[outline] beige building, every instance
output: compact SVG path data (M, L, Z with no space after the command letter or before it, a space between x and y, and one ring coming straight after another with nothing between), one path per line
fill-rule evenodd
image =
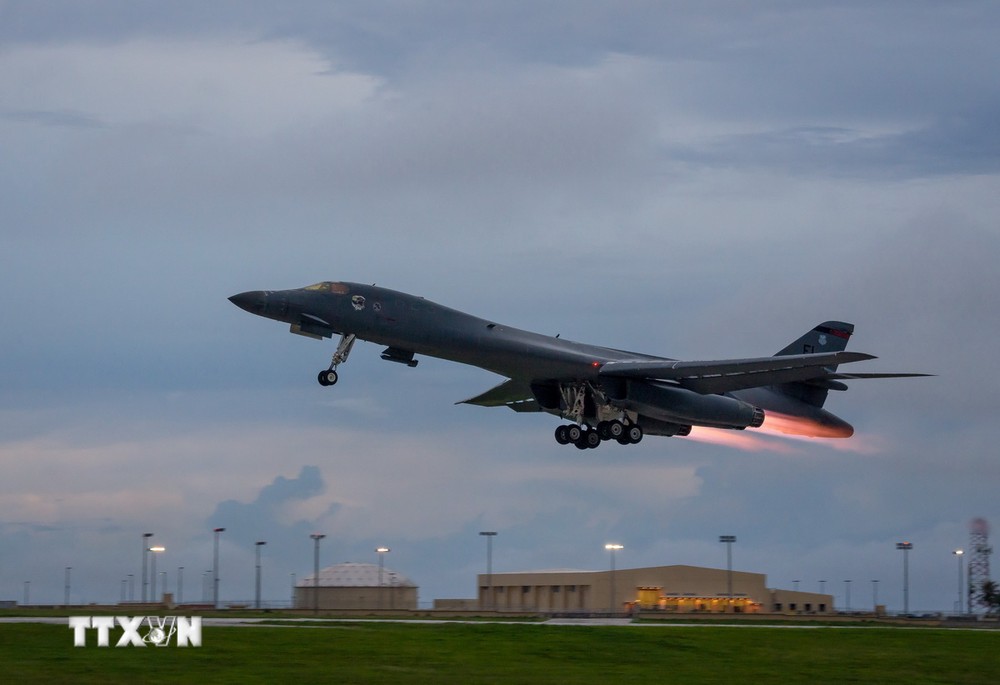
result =
M517 573L493 573L491 578L484 574L478 575L479 605L481 609L557 612L577 612L624 611L636 608L678 613L758 613L825 614L834 612L832 595L769 589L764 574L735 571L731 572L732 598L728 596L730 577L728 570L680 565L600 571L552 570Z
M404 575L391 569L373 564L347 562L324 568L319 571L318 580L311 573L296 584L294 605L296 609L343 610L416 610L418 601L418 587Z

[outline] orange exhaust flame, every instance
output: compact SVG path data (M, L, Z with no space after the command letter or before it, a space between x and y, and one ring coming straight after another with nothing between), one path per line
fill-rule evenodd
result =
M779 439L773 439L769 436L761 435L756 431L752 432L694 426L686 439L699 442L730 447L744 451L753 452L773 452L785 454L792 454L801 451L796 447ZM778 438L786 437L778 435Z
M781 454L799 454L803 450L794 442L819 444L836 450L862 454L875 454L884 450L884 442L875 436L856 436L851 440L826 440L830 438L845 438L853 435L853 429L825 425L810 419L767 411L764 424L759 428L740 431L702 427L693 427L688 439L700 442L725 446L749 452L769 452Z
M806 418L787 415L774 412L766 412L764 423L760 428L770 433L797 436L827 438L847 438L853 435L853 428L846 426L833 426L825 424Z

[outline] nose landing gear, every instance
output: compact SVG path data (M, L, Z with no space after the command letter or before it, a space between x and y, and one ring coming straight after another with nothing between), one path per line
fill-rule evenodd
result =
M339 364L346 362L356 339L355 334L343 334L341 338L331 360L329 368L319 372L317 379L320 385L326 387L331 386L336 384L339 378L336 369Z

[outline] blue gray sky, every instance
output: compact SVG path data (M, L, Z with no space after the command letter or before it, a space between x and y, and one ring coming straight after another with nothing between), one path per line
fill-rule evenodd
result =
M253 541L264 540L264 599L286 600L291 577L312 571L311 532L325 532L320 563L376 560L375 546L392 547L385 563L421 585L421 599L473 596L486 559L481 530L496 530L495 571L607 567L606 541L620 542L619 567L668 564L725 565L719 534L736 534L735 567L768 574L771 586L833 591L845 606L845 580L853 580L852 606L871 606L871 579L890 608L902 606L902 560L894 542L912 540L910 608L951 610L958 592L953 549L967 545L970 518L1000 521L996 365L1000 242L999 7L989 2L278 2L0 1L0 494L0 599L20 599L29 580L32 602L61 602L65 567L72 566L72 601L117 600L122 579L140 572L143 531L167 548L157 562L174 587L177 566L185 567L185 599L201 598L200 575L212 565L212 527L223 526L221 597L234 602L253 597ZM934 372L935 378L858 382L826 405L858 428L850 441L793 440L747 431L738 444L665 438L583 452L554 443L555 418L452 404L500 382L490 373L427 358L415 370L379 361L377 346L358 344L334 389L315 384L333 349L237 309L225 298L243 290L298 287L324 279L375 282L518 327L685 360L770 355L820 321L839 318L857 325L851 348L879 355L862 370Z

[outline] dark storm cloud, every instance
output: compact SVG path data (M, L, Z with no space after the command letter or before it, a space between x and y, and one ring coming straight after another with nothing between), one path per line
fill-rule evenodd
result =
M325 492L324 481L317 466L304 466L296 478L277 477L268 485L262 488L255 499L248 503L231 500L220 502L205 524L212 527L226 527L228 537L251 546L256 540L265 539L273 546L282 547L289 541L304 539L315 527L315 521L296 520L282 523L282 507L292 502L310 499ZM332 505L322 514L326 516L335 514L338 505Z

